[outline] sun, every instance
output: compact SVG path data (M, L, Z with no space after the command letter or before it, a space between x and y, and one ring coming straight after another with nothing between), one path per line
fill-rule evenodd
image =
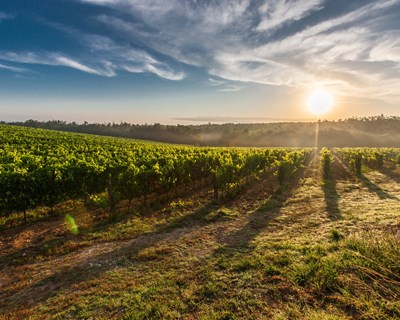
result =
M328 92L324 90L318 90L314 92L313 92L308 99L307 104L309 112L316 115L320 115L325 113L331 110L333 103L333 99L332 95Z

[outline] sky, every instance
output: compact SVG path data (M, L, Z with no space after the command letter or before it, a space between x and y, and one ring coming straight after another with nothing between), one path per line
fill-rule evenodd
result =
M317 118L342 119L353 116L390 115L400 116L400 0L253 0L0 0L0 121L20 121L29 119L101 122L114 122L182 124L209 122L253 122L313 120ZM333 96L333 108L324 115L311 114L307 108L307 100L314 91L323 89Z

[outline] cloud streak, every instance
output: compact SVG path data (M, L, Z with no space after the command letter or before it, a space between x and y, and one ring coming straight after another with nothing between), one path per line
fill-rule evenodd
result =
M301 1L281 0L266 1L259 9L262 19L258 25L256 29L259 31L272 30L277 29L283 27L287 23L300 20L314 11L322 9L323 0L303 0Z
M79 0L84 3L112 8L117 14L108 13L97 16L97 20L127 38L145 43L153 50L187 64L206 68L210 75L233 81L252 82L280 86L311 86L315 84L324 84L343 94L352 94L391 101L398 98L396 87L400 87L399 73L400 59L399 27L385 25L395 18L390 16L394 10L400 11L400 0L357 2L347 10L332 14L326 9L328 5L334 6L334 1L314 0L284 0L258 1L251 4L247 1L238 1L201 2L173 0L166 2L162 0L150 0L145 2L138 0ZM376 68L376 62L392 63L389 67L380 70ZM290 28L295 23L297 28ZM319 19L322 14L325 18Z
M208 84L213 87L216 87L216 91L223 92L236 92L241 90L245 87L234 84L233 84L227 81L218 79L210 78L208 80Z
M8 52L0 51L0 60L10 61L10 62L26 64L35 64L53 66L59 66L72 68L87 73L109 77L115 75L111 70L107 70L107 68L101 69L96 69L88 66L78 61L59 53L45 52L39 54L32 52Z
M57 32L70 42L65 45L42 41L36 48L31 42L0 50L0 69L20 73L25 67L34 69L33 65L43 65L68 68L89 74L105 77L114 77L128 73L147 73L166 80L179 81L189 77L188 82L207 75L198 82L212 90L223 92L236 92L253 83L275 86L310 88L318 85L326 86L339 95L350 95L382 100L389 103L398 101L400 82L400 28L397 21L400 10L400 0L355 0L350 2L329 0L229 0L211 1L177 0L74 0L74 6L81 6L86 19L80 17L52 16L46 17L16 15L16 21L24 19L28 22L40 23L39 30L44 26L51 29L50 36ZM14 18L10 14L0 11L0 21Z
M125 71L131 73L152 73L164 79L179 81L185 77L184 72L176 72L166 64L155 59L144 51L132 49L126 46L121 46L114 43L110 38L85 34L82 39L92 52L96 54L95 57L100 56L103 58L98 59L91 57L90 62L86 63L58 52L14 52L0 51L0 60L8 61L16 63L68 67L83 72L100 76L111 77L116 76L118 71ZM20 72L25 69L4 66L3 69L7 69L11 71Z
M14 17L13 15L7 14L1 11L0 12L0 23L3 20L13 19Z
M130 73L148 73L153 74L163 79L178 81L184 79L187 75L182 71L176 70L167 63L156 58L144 50L132 47L126 40L124 44L118 44L109 37L90 33L86 33L81 30L42 18L34 18L42 24L62 32L70 37L74 41L80 44L83 48L82 53L77 56L77 53L69 54L62 52L56 52L42 51L38 52L30 51L0 51L0 60L9 61L17 63L68 67L83 72L100 76L111 77L117 76L118 72L122 71ZM8 18L11 16L0 13L0 18ZM114 3L111 1L104 1L104 3Z
M7 65L1 64L0 65L0 69L1 69L14 72L17 73L21 73L28 72L29 70L24 68L20 68Z
M158 60L146 52L147 51L132 48L127 45L122 45L116 44L113 40L108 37L88 34L84 34L82 38L83 42L89 47L92 52L99 53L103 56L106 56L109 60L109 68L113 70L114 74L119 70L121 70L133 73L151 73L165 79L177 81L184 79L186 75L181 71L174 71L169 65Z

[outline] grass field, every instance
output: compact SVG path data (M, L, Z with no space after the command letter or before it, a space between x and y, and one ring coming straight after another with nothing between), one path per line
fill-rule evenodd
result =
M15 216L2 221L0 236L0 318L11 319L314 319L400 319L400 240L397 233L400 228L400 174L395 171L378 172L367 168L361 177L356 177L336 158L332 165L332 179L323 182L319 159L316 155L306 167L297 171L286 190L279 190L275 177L268 172L258 180L247 181L235 194L215 202L211 189L199 185L172 199L155 199L148 205L137 201L129 211L125 203L119 203L117 218L111 222L107 219L107 208L102 208L101 199L88 208L78 201L70 201L57 206L53 215L47 216L44 208L31 213L29 225L22 225L22 218ZM68 214L74 219L65 219Z

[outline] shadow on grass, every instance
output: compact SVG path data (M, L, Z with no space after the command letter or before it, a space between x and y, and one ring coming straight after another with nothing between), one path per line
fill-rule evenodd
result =
M286 202L293 194L293 193L299 185L301 179L304 175L306 168L312 162L310 161L306 165L306 166L296 171L289 184L284 189L280 189L274 192L264 204L257 209L250 215L246 224L244 227L234 233L222 238L220 242L224 243L226 248L231 248L235 247L240 248L247 248L251 247L250 244L256 237L268 227L269 223L279 216L282 208Z
M206 223L204 217L212 211L217 209L218 205L210 202L192 213L157 228L155 231L146 233L134 240L124 242L120 247L112 251L96 255L79 262L71 267L68 266L64 267L59 271L23 289L12 292L3 292L0 296L1 300L0 306L6 309L30 306L35 306L44 301L56 295L63 289L70 288L83 282L95 278L120 264L131 263L136 263L135 258L140 251L150 247L157 247L157 244L168 237L174 229L201 223ZM176 235L176 238L182 237L185 233L189 232L189 228ZM9 296L5 298L5 293ZM112 263L103 263L106 261Z
M126 205L126 201L122 201L118 204L116 214L110 219L107 209L96 206L84 206L83 209L87 215L91 216L93 223L89 226L79 226L79 235L73 236L67 229L64 233L48 238L52 233L52 229L47 230L45 238L36 240L30 244L21 248L14 250L10 253L0 252L0 268L6 266L16 266L25 265L34 262L38 257L45 259L62 256L90 245L90 235L94 233L113 232L116 225L126 223L132 218L142 216L147 216L164 207L172 201L179 199L188 200L192 195L190 192L202 193L201 197L207 197L206 191L210 188L202 185L200 186L190 187L176 195L167 197L155 196L146 203L141 199L138 198L133 200L130 209ZM40 227L40 220L29 222L29 225L22 225L6 231L11 234L12 231L13 238L18 237L18 234L27 231L27 227ZM59 219L65 216L66 211L52 216L48 216L46 220L55 222L54 227L61 227L64 223L64 219ZM70 212L72 216L76 216L74 212ZM137 236L130 236L130 239L136 238ZM74 245L69 245L69 242L74 242ZM69 248L59 249L66 246ZM165 215L163 212L159 215ZM76 211L76 208L72 210Z
M381 199L392 199L399 200L398 198L392 195L384 190L376 184L374 183L363 174L358 174L356 176L362 184L365 187L370 191L368 192L374 193ZM339 163L343 168L344 169L349 172L349 170L343 163L335 154L334 156L336 161L333 163ZM386 170L388 169L381 169L384 171L380 171L383 173L387 175L389 175L387 171ZM398 174L397 176L398 181L394 177L393 179L398 182L400 181L400 177ZM392 172L392 174L394 174L395 175L396 174Z
M398 200L398 198L392 195L381 188L381 187L374 183L364 175L362 174L360 175L358 175L358 177L364 187L367 187L369 192L374 193L381 199L387 199Z
M267 228L270 222L280 215L281 209L288 198L290 197L289 192L283 192L275 192L265 203L251 214L245 226L239 230L221 239L220 242L224 243L228 247L240 247L244 248L249 247L250 243L254 239L262 232Z
M340 159L334 154L334 160L331 164L330 176L323 181L323 186L324 198L326 206L326 210L329 218L332 220L336 220L341 218L341 213L339 205L340 196L337 190L337 185L338 181L348 181L353 176L350 171Z
M337 186L336 188L337 183L336 179L332 178L334 179L326 179L323 183L323 189L326 208L328 215L328 216L331 220L335 220L339 218L340 218L341 214L339 207L339 195L337 191Z
M55 256L59 257L67 254L72 252L85 246L84 244L78 241L76 242L72 242L77 240L77 237L72 235L69 233L65 233L64 235L58 236L48 239L44 240L39 243L22 248L5 255L0 255L0 267L15 267L35 262L39 257L46 257L46 258ZM63 252L59 252L61 247Z
M193 231L193 227L198 227L213 223L213 221L206 218L211 214L225 205L227 201L218 203L212 200L196 210L183 216L174 219L164 224L157 226L155 230L150 232L145 233L134 239L124 241L120 243L116 249L110 249L110 251L87 257L72 266L65 266L53 274L30 285L21 289L0 293L0 307L4 305L4 311L14 309L29 307L33 307L57 295L61 292L77 286L86 281L94 279L119 265L133 265L144 262L140 260L139 253L145 249L150 248L156 248L160 246L163 240L171 238L176 240ZM180 232L176 232L178 228Z
M393 180L397 183L400 183L400 173L396 172L396 171L385 168L383 168L379 170L381 173Z

